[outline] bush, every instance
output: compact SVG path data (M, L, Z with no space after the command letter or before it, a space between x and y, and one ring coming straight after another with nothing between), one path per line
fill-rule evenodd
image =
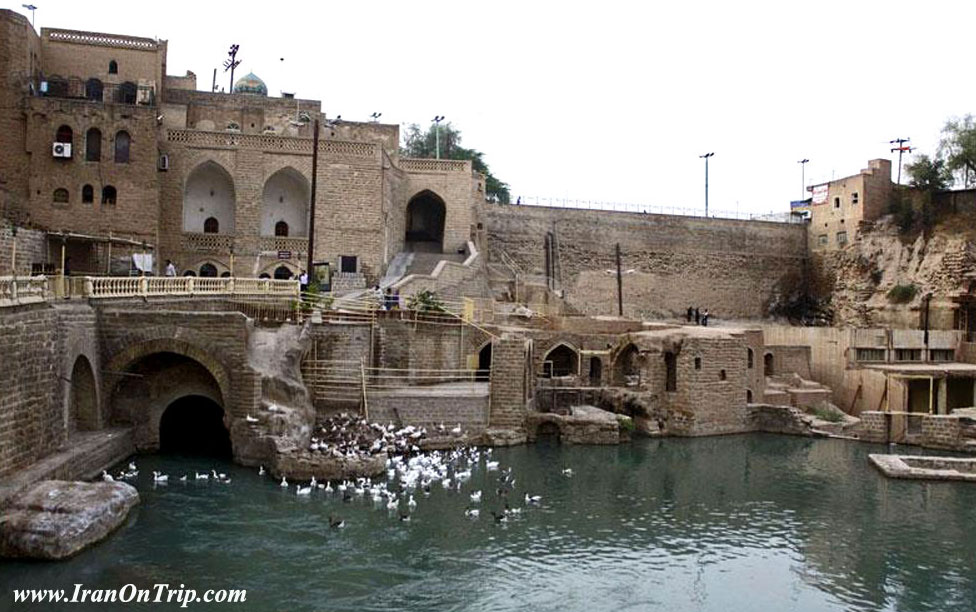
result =
M843 416L839 411L831 410L822 407L814 409L814 413L816 417L822 420L833 423L837 423L843 421Z
M635 431L635 425L633 419L628 417L618 416L617 419L620 430L626 432L631 433Z
M898 284L893 287L887 294L888 300L893 303L900 304L908 303L914 298L918 291L918 288L913 284L902 285Z
M431 290L423 290L407 298L407 307L408 309L420 312L447 312L443 304Z

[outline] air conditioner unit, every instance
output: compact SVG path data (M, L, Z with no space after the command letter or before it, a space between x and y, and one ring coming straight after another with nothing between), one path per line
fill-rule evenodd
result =
M169 159L168 155L164 154L159 156L158 161L158 169L161 171L169 171Z
M52 146L52 153L53 157L58 158L72 158L71 147L72 145L69 143L65 143L55 142Z

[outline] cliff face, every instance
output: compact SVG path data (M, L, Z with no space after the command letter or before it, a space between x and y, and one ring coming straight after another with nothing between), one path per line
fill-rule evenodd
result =
M882 327L886 326L920 328L925 296L931 293L930 327L945 329L953 327L953 297L967 292L971 280L976 279L976 236L970 228L973 219L959 215L942 221L929 235L902 236L890 218L886 217L873 224L866 224L859 230L857 239L840 251L821 254L814 257L814 265L834 281L831 302L834 326ZM901 297L888 294L897 286Z

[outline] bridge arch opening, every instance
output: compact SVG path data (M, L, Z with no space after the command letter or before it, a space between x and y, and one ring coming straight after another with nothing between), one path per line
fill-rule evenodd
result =
M111 419L114 424L133 427L136 446L139 451L164 450L183 453L231 456L231 439L224 422L225 391L228 383L226 373L216 359L200 349L172 340L133 346L129 357L118 364L111 400Z
M224 411L218 403L211 398L199 395L188 395L175 400L167 406L161 416L159 429L160 447L161 452L189 455L200 455L225 458L230 457L233 452L229 433L223 422Z
M442 198L430 190L424 190L413 197L408 204L406 216L405 250L409 251L443 253L443 246L446 211L446 206Z

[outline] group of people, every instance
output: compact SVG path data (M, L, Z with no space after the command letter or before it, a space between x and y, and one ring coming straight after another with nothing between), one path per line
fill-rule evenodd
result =
M391 287L387 287L385 292L381 291L379 285L375 285L373 291L380 304L381 309L386 311L399 310L400 308L400 298L399 289L394 291Z
M696 325L708 326L709 314L708 309L699 310L699 308L689 306L687 310L687 322L691 323L693 319Z

